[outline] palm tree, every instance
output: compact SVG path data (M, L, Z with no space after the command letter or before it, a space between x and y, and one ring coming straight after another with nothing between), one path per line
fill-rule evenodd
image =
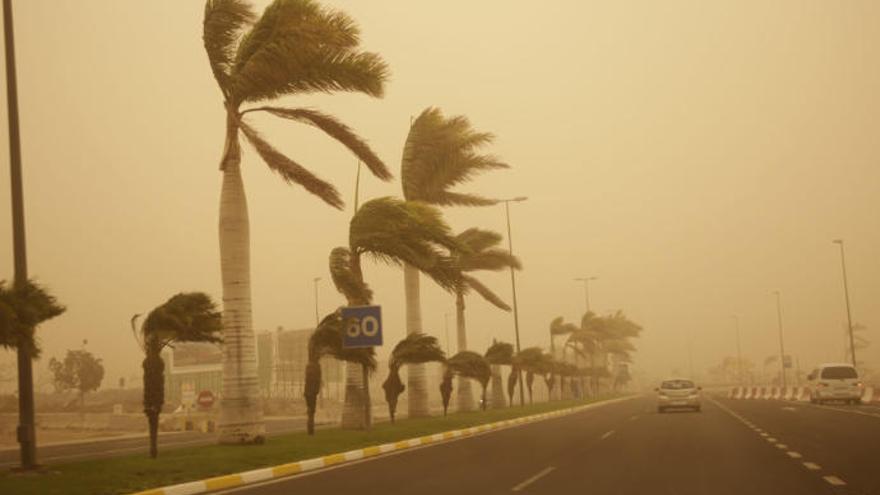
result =
M530 347L521 350L514 356L513 361L516 367L526 373L525 380L529 398L529 404L533 403L533 388L534 376L537 374L543 376L547 369L547 356L541 348L537 347Z
M452 378L455 376L477 380L482 389L481 400L481 410L485 410L486 406L486 393L488 384L491 377L491 372L489 363L484 357L472 351L464 351L459 352L447 360L442 382L440 386L445 416L447 413L452 390Z
M164 362L161 357L162 350L178 342L206 342L217 343L222 342L218 335L222 332L221 316L211 298L203 293L179 293L149 313L138 331L137 326L138 314L133 316L130 323L135 337L145 354L143 365L144 394L143 398L144 412L148 420L150 440L150 456L155 459L158 454L158 432L159 418L164 402Z
M511 309L504 301L470 273L478 270L497 271L513 268L521 269L520 261L506 250L497 247L502 241L502 236L492 231L470 228L458 234L455 239L466 249L453 251L450 256L452 265L460 275L462 281L455 292L456 304L457 350L468 350L465 317L465 297L470 290L477 292L487 301L498 308L507 311ZM472 393L469 380L460 378L457 397L457 408L461 411L469 411L474 409Z
M343 203L335 187L280 152L261 137L243 118L248 112L260 112L316 127L346 146L379 178L388 180L392 175L365 142L334 117L311 109L264 106L242 109L243 104L255 104L283 96L323 92L351 91L381 97L388 70L380 55L359 51L359 28L345 13L321 7L313 0L274 0L258 19L247 0L207 0L204 15L203 38L210 66L222 94L226 111L226 136L220 166L223 177L221 192L219 221L221 268L223 289L224 373L219 439L221 443L259 442L264 434L254 352L251 307L248 209L240 168L241 154L239 138L241 132L267 165L287 183L300 185L333 207L341 208Z
M42 323L63 314L66 308L58 303L54 296L49 293L47 289L29 280L23 283L7 287L6 281L0 281L0 348L13 349L26 349L32 358L39 358L40 348L35 336L36 327Z
M514 348L512 344L505 342L499 342L493 339L493 344L486 350L485 357L491 367L492 375L492 389L491 406L494 408L502 408L506 406L505 396L502 378L500 371L501 365L513 365ZM512 392L510 392L511 396L511 405L512 403Z
M354 397L353 404L363 404L363 424L368 426L371 422L371 413L369 397L368 377L377 367L374 348L344 348L343 343L344 322L339 310L324 317L310 337L308 351L309 360L306 366L304 396L307 406L307 431L309 435L314 435L314 422L318 397L321 387L321 374L320 359L325 356L330 356L336 359L351 364L353 369L361 371L361 380L347 381L346 386L346 396Z
M497 201L472 194L454 192L450 189L484 171L509 167L494 156L479 153L480 149L493 141L492 134L475 131L466 117L460 116L446 118L437 108L427 108L413 121L405 143L402 160L401 177L404 199L412 201L419 201L439 206L487 206L497 204ZM422 332L419 273L416 267L404 264L404 275L406 306L406 333ZM410 417L429 416L426 375L424 365L411 365L408 371L408 408Z
M391 354L389 362L389 374L383 385L391 422L394 423L399 395L404 392L405 388L399 375L400 366L433 362L445 362L445 353L440 347L435 337L419 333L414 333L408 335L396 345Z
M427 204L386 197L365 202L357 211L350 222L349 247L337 247L331 252L330 261L331 277L338 291L346 297L349 306L368 305L372 302L372 291L363 279L362 258L366 254L376 260L395 265L406 263L425 273L446 290L453 290L458 282L458 278L446 260L445 251L459 248L439 210ZM348 391L364 387L366 375L358 373L358 368L348 362L346 394L342 423L344 428L365 428L369 426L358 413L365 406L362 402L363 398Z
M571 323L566 323L561 315L552 320L550 326L550 340L551 354L555 360L557 359L555 347L555 337L563 335L570 335L577 330L577 326ZM564 388L562 384L562 378L560 375L560 397L561 399L564 392ZM565 351L567 347L563 345L561 360L565 362Z

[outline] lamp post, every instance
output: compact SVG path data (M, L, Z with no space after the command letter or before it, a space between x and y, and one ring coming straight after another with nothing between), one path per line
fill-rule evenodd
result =
M737 352L737 377L741 386L743 383L742 358L741 352L740 333L739 319L738 315L732 315L735 325L735 329Z
M318 282L322 280L322 277L313 277L314 294L315 312L316 330L319 323L320 323L319 310L319 303Z
M781 382L783 390L786 386L785 359L783 331L781 305L781 294L778 290L773 292L776 297L777 314L778 324L778 329L780 349Z
M514 320L515 336L516 350L518 354L521 350L520 337L518 319L518 307L516 294L515 275L515 269L511 266L510 270L511 278L512 296ZM510 215L510 202L521 202L527 200L527 197L520 197L498 200L505 204L506 221L507 225L509 248L509 254L513 255ZM518 372L520 405L524 406L524 386L522 369Z
M574 279L575 281L579 281L583 282L584 289L585 303L585 312L590 313L589 282L598 278L594 276L590 277L579 277Z
M856 367L856 359L854 337L852 320L851 315L850 301L848 291L848 287L847 272L845 263L844 242L842 239L837 239L832 241L834 243L839 245L844 288L847 315L848 331L850 343L851 356L853 367Z

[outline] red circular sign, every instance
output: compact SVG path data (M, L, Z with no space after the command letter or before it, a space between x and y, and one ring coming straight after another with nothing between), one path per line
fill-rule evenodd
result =
M204 390L199 393L197 398L197 402L199 406L206 408L210 408L214 404L215 398L213 394L210 390Z

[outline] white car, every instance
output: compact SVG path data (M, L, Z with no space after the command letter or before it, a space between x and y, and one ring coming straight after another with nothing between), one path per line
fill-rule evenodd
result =
M679 378L671 378L663 381L659 387L654 390L658 393L657 400L657 409L659 413L664 413L667 409L678 408L682 408L691 409L698 412L701 410L701 387L696 386L692 380Z
M841 401L856 404L860 403L864 387L858 376L858 372L851 364L841 363L827 363L819 366L808 375L810 402L821 404L827 401Z

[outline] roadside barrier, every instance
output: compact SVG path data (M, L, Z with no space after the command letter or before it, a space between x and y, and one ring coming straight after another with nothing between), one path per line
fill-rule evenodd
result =
M809 402L810 400L810 392L808 387L801 387L800 393L797 398L796 400L800 401L801 402Z

